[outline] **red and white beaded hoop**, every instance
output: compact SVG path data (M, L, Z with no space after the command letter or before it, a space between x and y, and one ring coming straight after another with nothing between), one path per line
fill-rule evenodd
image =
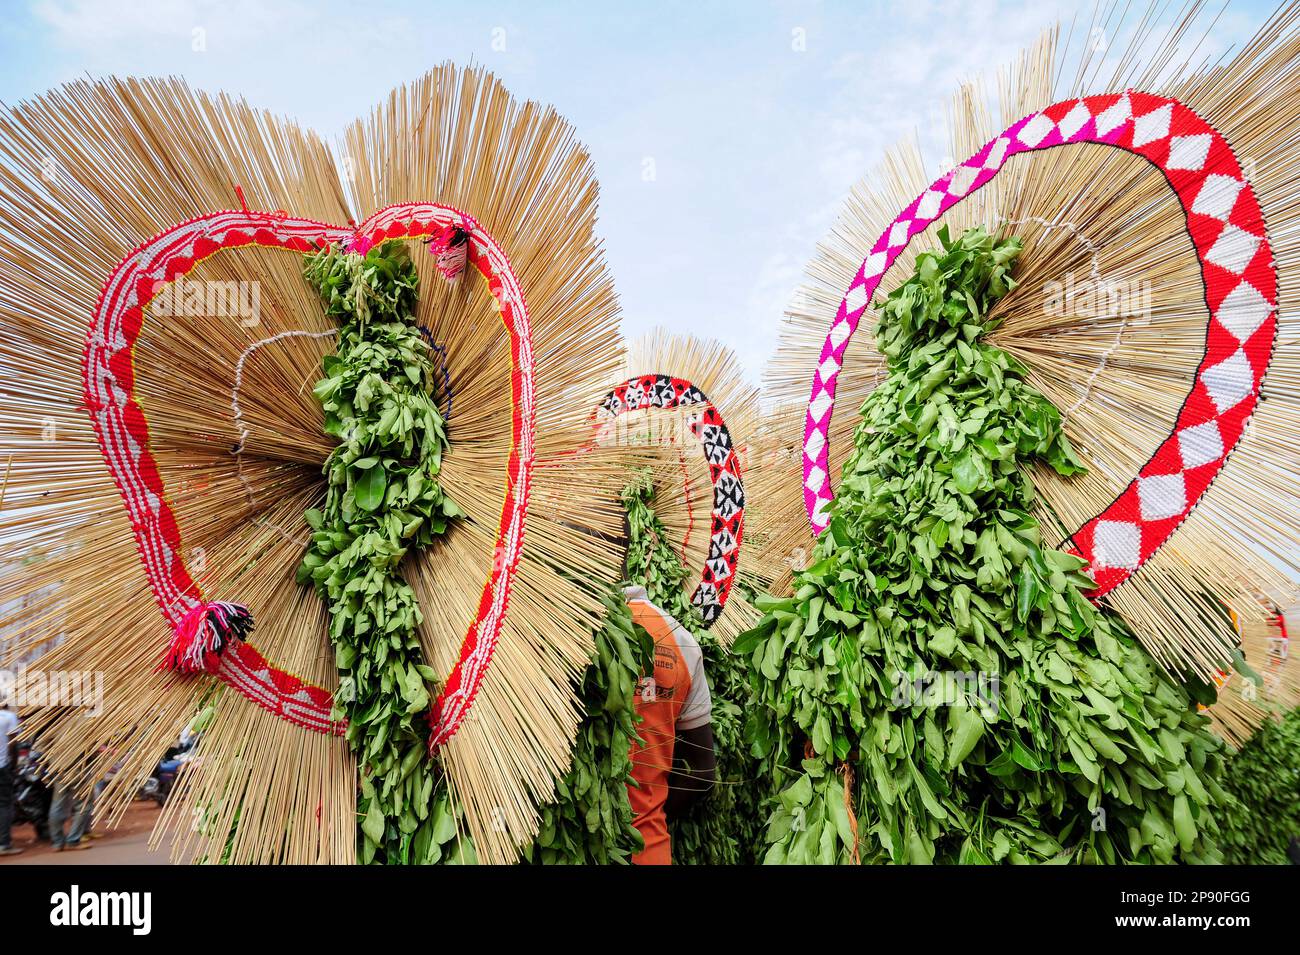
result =
M691 602L698 610L705 625L710 626L721 616L735 579L743 537L745 494L741 460L724 420L707 396L691 382L671 375L648 374L629 379L612 390L597 407L597 418L612 419L629 412L652 409L698 408L698 414L691 414L687 422L691 433L700 440L707 463L713 494L708 552L699 582L692 593Z
M443 744L457 730L481 686L500 633L522 549L535 451L535 388L531 325L522 287L503 249L476 221L453 207L432 203L402 203L379 210L354 230L278 213L241 210L214 213L179 224L140 246L117 265L105 284L90 326L84 360L85 401L105 460L122 495L152 591L165 619L174 628L194 625L208 613L220 613L237 605L207 601L185 564L180 531L150 445L149 427L135 392L134 347L143 325L145 307L162 285L190 272L199 262L223 250L252 245L309 253L340 242L360 251L387 239L432 236L441 271L451 279L466 259L486 279L511 339L512 446L507 469L507 486L499 522L495 559L457 662L431 710L431 749ZM251 643L232 639L210 665L213 673L247 698L290 722L321 733L342 733L343 725L333 719L331 693L271 665Z

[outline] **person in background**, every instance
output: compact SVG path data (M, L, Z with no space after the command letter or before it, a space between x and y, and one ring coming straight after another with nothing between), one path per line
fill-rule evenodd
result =
M698 641L686 628L650 601L643 586L627 586L624 591L633 620L651 635L655 647L653 673L642 676L635 706L641 721L637 730L644 744L633 743L631 752L633 785L629 785L629 799L634 815L634 824L644 839L644 849L631 860L638 865L671 865L671 843L667 818L680 814L712 788L717 774L711 718L711 697Z
M86 795L81 811L76 821L76 827L81 829L83 839L90 840L100 837L93 830L93 819L96 800L107 784L106 779L100 779Z
M17 855L25 850L12 846L11 828L13 816L14 777L17 737L21 724L16 714L9 707L7 700L0 700L0 856Z
M49 815L49 832L54 851L93 849L89 842L81 842L90 823L93 810L93 793L83 799L79 794L88 789L90 765L88 759L85 773L65 781L56 779ZM65 825L69 818L73 819L71 829L65 833Z

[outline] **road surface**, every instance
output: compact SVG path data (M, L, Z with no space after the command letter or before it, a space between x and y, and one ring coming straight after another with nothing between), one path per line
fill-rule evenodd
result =
M15 865L169 865L168 852L166 845L151 853L148 849L149 837L161 810L154 802L135 802L125 813L118 827L112 831L98 825L94 830L98 837L90 840L91 850L54 852L49 842L37 842L32 826L25 824L15 826L13 832L13 846L26 849L21 855L0 858L0 867Z

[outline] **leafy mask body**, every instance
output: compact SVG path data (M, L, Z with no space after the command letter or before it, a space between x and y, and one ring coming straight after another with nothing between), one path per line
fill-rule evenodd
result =
M404 244L390 241L361 254L329 248L307 260L305 276L322 297L327 315L340 322L336 353L323 359L324 376L313 389L324 410L326 431L339 442L324 463L327 491L323 510L306 513L314 535L299 573L299 583L311 582L328 603L331 639L341 680L336 703L348 720L347 737L361 764L358 854L362 863L436 863L456 836L455 816L441 768L427 754L427 715L435 672L425 663L417 629L423 619L413 589L401 576L400 565L409 551L429 546L462 511L442 491L438 477L447 442L443 420L432 397L434 371L431 351L414 321L419 278Z
M640 741L637 731L636 697L641 676L654 668L654 644L648 632L634 622L620 585L612 589L606 600L606 617L595 635L596 653L583 675L580 690L587 711L575 739L571 769L557 785L557 799L543 810L539 837L525 854L526 861L543 864L627 864L645 845L633 822L634 816L627 790L631 781L633 744ZM641 484L635 482L622 494L632 530L631 553L638 554L646 509L639 507ZM629 556L628 566L645 558ZM680 582L687 572L678 564Z
M1065 476L1081 472L1055 407L1026 381L1022 364L982 339L990 306L1015 285L1010 273L1021 244L974 228L954 241L941 230L942 251L918 255L916 273L882 304L876 340L890 373L866 400L827 529L789 599L764 599L764 621L736 644L751 660L758 699L747 734L782 790L769 823L767 862L1125 862L1211 861L1220 745L1118 619L1091 604L1082 560L1044 546L1030 508L1035 498L1030 465L1040 458Z

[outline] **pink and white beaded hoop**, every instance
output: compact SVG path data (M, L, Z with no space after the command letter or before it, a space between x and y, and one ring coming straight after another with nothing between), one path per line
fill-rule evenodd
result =
M824 342L812 382L805 423L803 485L806 510L815 535L828 526L826 507L833 498L829 470L829 428L846 347L883 275L912 237L995 177L1012 155L1077 143L1096 143L1118 147L1147 159L1162 172L1185 210L1187 229L1199 260L1209 314L1204 351L1191 388L1167 437L1115 500L1071 535L1071 551L1088 560L1097 587L1092 596L1100 597L1125 581L1166 542L1204 494L1240 438L1259 397L1276 336L1277 275L1259 203L1226 139L1186 105L1170 97L1128 91L1064 101L1016 122L918 196L878 238L846 292Z

